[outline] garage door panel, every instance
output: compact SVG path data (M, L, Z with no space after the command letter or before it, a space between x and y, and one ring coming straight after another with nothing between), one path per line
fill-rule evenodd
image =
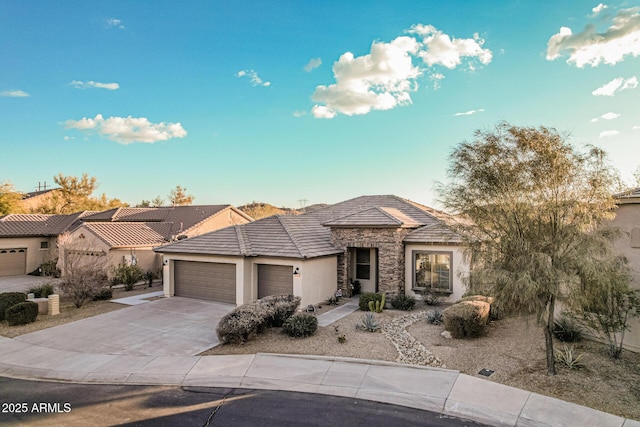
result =
M8 248L6 249L0 249L0 276L21 275L26 274L26 249L22 248Z
M236 303L236 269L235 264L225 263L191 262L193 261L174 261L174 273L175 295L178 296L210 300L234 304Z
M258 298L262 298L269 295L288 294L293 294L293 266L258 264Z

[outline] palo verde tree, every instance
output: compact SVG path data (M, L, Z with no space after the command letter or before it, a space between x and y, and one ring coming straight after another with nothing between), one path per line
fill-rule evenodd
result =
M9 182L0 181L0 216L3 215L13 213L22 213L22 208L20 204L22 198L22 194L16 191L13 185Z
M459 221L455 227L465 237L471 269L468 285L472 291L490 293L503 310L534 313L544 329L547 369L550 375L556 374L552 335L556 303L568 297L581 284L576 265L584 265L591 256L599 256L596 242L601 242L594 233L602 222L613 218L615 205L611 195L617 178L607 165L605 152L590 146L584 153L575 149L553 128L516 127L504 122L489 131L476 130L473 141L463 143L452 151L448 173L452 181L439 189L445 207L458 214Z
M168 197L171 205L176 206L191 205L195 197L191 194L187 194L187 187L184 188L177 184L176 188L171 190Z
M87 173L83 173L81 177L73 176L66 176L60 173L54 177L54 181L59 187L53 191L50 199L38 208L38 213L61 214L65 214L77 212L85 210L104 210L127 205L118 199L108 199L104 193L98 197L92 197L93 193L98 187L97 177L90 177Z

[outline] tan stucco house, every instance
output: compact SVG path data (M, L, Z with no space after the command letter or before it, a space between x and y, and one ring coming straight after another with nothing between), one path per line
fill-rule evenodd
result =
M112 268L119 265L128 265L135 264L145 271L159 272L160 268L160 256L153 251L154 248L172 241L184 239L233 225L243 224L252 221L250 217L231 205L197 205L193 206L159 207L151 208L118 208L92 214L84 217L82 224L62 238L60 242L60 259L58 264L64 277L69 262L93 262L100 265L110 273Z
M617 207L615 219L611 221L611 225L618 228L622 233L621 238L617 240L615 245L617 250L626 257L632 270L632 277L631 286L636 289L640 289L640 188L636 188L631 190L614 196L618 207ZM636 351L640 351L640 319L635 319L630 322L631 329L625 336L624 344L626 348Z
M164 296L181 296L206 299L239 305L271 294L288 293L302 297L302 306L323 302L339 289L349 293L351 281L359 280L362 292L383 292L390 296L400 293L411 294L427 288L435 288L449 300L458 300L465 290L459 273L465 274L468 269L463 261L460 237L447 227L444 213L392 195L358 197L297 216L277 215L242 225L234 226L156 248L163 256Z
M68 215L22 214L11 214L0 217L0 276L23 275L34 271L43 263L54 259L58 256L57 242L59 235L73 230L80 225L83 217L94 212L82 212Z

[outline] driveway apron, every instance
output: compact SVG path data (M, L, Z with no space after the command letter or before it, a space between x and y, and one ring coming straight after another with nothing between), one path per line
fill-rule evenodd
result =
M224 304L187 298L171 297L121 309L115 311L17 337L15 340L57 349L91 353L138 356L142 355L159 356L192 356L219 344L215 331L218 322L224 315L233 309L233 305Z

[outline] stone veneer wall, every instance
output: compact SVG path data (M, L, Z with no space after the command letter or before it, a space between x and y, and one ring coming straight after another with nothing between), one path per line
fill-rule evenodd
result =
M333 243L344 250L344 255L338 255L338 285L340 289L346 290L350 279L349 266L351 262L351 255L347 248L378 248L378 292L383 292L390 296L404 292L405 256L403 239L413 229L397 228L353 228L331 227L331 236Z

